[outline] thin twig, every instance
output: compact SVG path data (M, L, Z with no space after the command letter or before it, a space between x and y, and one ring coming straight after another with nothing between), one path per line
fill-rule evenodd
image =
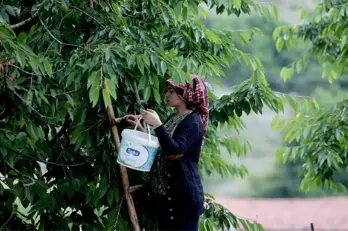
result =
M32 73L24 70L24 69L21 68L13 64L8 64L8 65L13 67L29 75L38 76L43 76L40 74Z
M24 20L16 24L10 26L12 29L16 29L20 27L25 25L26 24L30 22L35 18L38 16L38 12L35 12L32 16L27 19Z
M86 161L81 163L73 164L61 164L56 162L52 162L41 160L35 158L29 157L31 156L23 155L30 158L36 161L37 161L48 164L57 166L66 167L76 167L81 166L87 164L89 163Z
M45 76L42 74L38 74L26 71L18 66L17 66L13 64L8 64L6 65L11 66L29 75L36 76ZM65 68L66 68L64 65L63 67L51 73L54 74L64 69Z
M6 161L4 161L7 165L9 167L14 171L20 175L24 176L25 177L26 177L32 181L33 182L28 183L24 183L23 181L23 186L26 187L27 187L31 186L35 184L35 180L31 177L28 175L24 174L10 165L11 164Z
M95 18L86 12L79 8L74 6L71 6L71 8L75 9L90 17L91 18L101 26L104 28L107 28L102 24Z
M56 38L47 27L41 19L39 16L39 20L42 25L52 38L61 45L65 46L69 46L78 48L87 50L87 49L81 46L76 45L72 44L65 43Z
M65 95L75 92L79 91L82 87L77 88L79 89L64 92L55 94L50 93L46 93L45 95L54 97L58 96Z
M6 222L0 227L0 230L2 230L5 226L11 219L13 216L14 213L13 210L10 216Z
M71 121L69 117L67 115L65 118L62 126L58 133L51 139L48 143L49 146L53 145L53 143L63 135L68 127L70 126Z
M103 120L98 120L100 121L96 123L84 130L83 132L87 132L94 127L102 124Z
M117 226L118 219L120 214L120 210L122 206L123 201L125 196L123 194L119 207L119 209L115 223Z
M35 158L31 156L25 154L18 151L14 150L11 149L11 151L19 155L30 158L30 159L40 162L48 164L53 165L64 167L75 167L84 165L90 163L86 161L86 162L74 164L62 164L55 162L46 161Z
M14 89L8 88L26 105L26 106L30 108L30 110L31 110L38 115L45 118L52 119L56 119L59 117L52 117L46 116L42 114L37 110L31 106L28 102L26 102L24 98L22 98Z

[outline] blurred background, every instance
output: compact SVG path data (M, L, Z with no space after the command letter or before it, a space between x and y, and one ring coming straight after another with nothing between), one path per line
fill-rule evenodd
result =
M230 158L227 152L223 153L226 161L245 165L249 171L249 175L243 179L222 178L218 175L204 176L204 185L206 193L212 194L225 206L238 215L251 219L256 219L263 224L266 230L332 230L348 230L348 200L347 193L334 194L325 190L317 190L306 193L300 190L300 184L301 180L298 176L302 162L281 164L275 162L275 151L284 144L282 135L271 128L271 122L275 114L266 109L261 116L256 115L244 116L243 120L248 128L239 134L230 130L224 130L223 134L233 134L242 140L249 140L252 145L252 150L247 156L239 158ZM286 82L280 77L281 68L298 59L307 47L285 50L279 53L276 49L272 34L277 26L288 24L292 25L300 22L300 8L313 11L317 1L311 0L274 0L276 1L257 1L262 4L268 4L272 2L278 7L281 20L268 22L255 13L248 16L236 17L224 15L216 15L214 11L209 11L209 16L201 21L208 27L216 29L239 30L246 30L258 27L263 31L263 35L255 35L254 40L245 46L239 43L239 38L235 41L238 48L245 52L259 57L264 66L266 76L271 88L276 91L289 94L314 97L320 105L324 105L332 103L341 99L348 89L348 82L345 78L331 84L321 76L322 67L313 59L308 62L308 67ZM233 86L251 77L248 69L239 64L236 64L225 70L226 78L220 80L224 86L213 85L217 96L233 91ZM337 180L348 186L348 173L335 176ZM287 108L283 116L288 118L292 116L291 110Z

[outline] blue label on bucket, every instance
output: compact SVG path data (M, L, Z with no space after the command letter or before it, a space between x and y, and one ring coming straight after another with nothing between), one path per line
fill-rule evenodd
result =
M135 156L139 156L140 154L140 152L139 151L132 148L127 148L126 151L128 154Z
M155 148L142 145L135 143L130 142L123 139L122 139L117 161L118 163L127 167L130 168L141 171L150 171L155 157L157 153L158 149L159 148Z

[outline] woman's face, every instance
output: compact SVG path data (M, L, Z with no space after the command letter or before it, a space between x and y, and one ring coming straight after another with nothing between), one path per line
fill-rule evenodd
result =
M185 103L177 94L173 88L169 86L166 95L165 93L166 102L169 107L178 107Z

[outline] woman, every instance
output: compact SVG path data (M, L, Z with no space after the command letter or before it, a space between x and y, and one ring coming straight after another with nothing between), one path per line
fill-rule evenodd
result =
M159 228L161 230L198 230L199 217L204 211L204 196L203 189L198 170L198 163L207 128L209 113L208 106L208 95L206 86L203 81L196 75L191 75L193 86L188 83L176 85L171 79L167 81L168 90L165 96L167 105L176 109L176 113L170 116L165 123L162 123L157 113L151 109L141 111L142 118L147 124L152 125L160 143L160 150L156 158L150 173L151 183L151 194L155 202L155 207L157 212ZM131 124L135 125L136 121L136 116L129 115L124 118ZM142 127L141 130L146 131Z

